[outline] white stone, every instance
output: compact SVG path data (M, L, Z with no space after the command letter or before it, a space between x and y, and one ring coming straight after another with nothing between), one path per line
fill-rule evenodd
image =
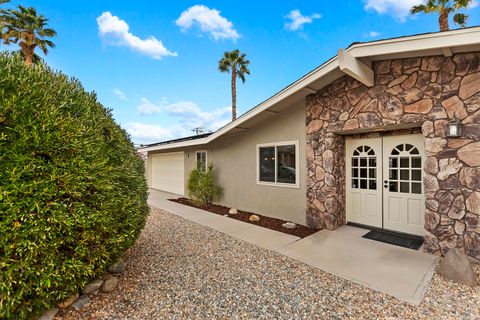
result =
M87 295L83 295L79 297L72 305L73 308L78 311L79 310L83 308L88 306L89 305L91 301L89 297Z
M119 279L115 277L111 277L111 278L105 280L103 284L102 285L101 290L104 292L110 292L114 291L118 284L119 280Z
M291 222L286 222L282 224L282 227L288 229L292 229L296 228L296 224Z
M235 208L230 208L229 210L229 214L230 214L234 215L238 213L238 210Z

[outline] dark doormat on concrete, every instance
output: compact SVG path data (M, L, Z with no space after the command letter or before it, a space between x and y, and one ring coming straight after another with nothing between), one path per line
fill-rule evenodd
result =
M401 234L389 231L381 230L372 230L364 235L364 238L382 242L411 249L416 250L420 248L424 241L422 237L410 235Z

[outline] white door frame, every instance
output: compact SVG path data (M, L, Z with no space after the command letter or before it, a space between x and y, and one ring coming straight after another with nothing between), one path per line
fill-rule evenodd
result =
M382 167L382 138L373 138L368 140L362 139L348 139L346 142L346 212L347 220L351 222L382 228L382 224L383 220L382 215L383 208L382 195L382 176L383 172ZM368 151L370 155L362 149L367 146L370 148ZM354 152L360 154L354 157ZM362 165L361 160L366 163ZM365 179L361 179L362 174ZM370 173L373 169L373 175Z

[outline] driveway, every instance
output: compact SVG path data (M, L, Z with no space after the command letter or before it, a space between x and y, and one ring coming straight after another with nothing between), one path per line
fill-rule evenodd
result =
M71 310L66 314L59 314L56 319L207 319L241 318L246 319L281 319L304 318L340 319L350 318L361 319L386 318L419 319L473 319L479 315L480 290L447 282L435 274L421 304L417 306L400 301L392 297L330 274L278 253L254 245L175 215L153 208L144 231L126 258L127 268L120 278L120 284L115 292L97 294L89 306L78 312ZM480 274L480 268L476 266L476 271Z

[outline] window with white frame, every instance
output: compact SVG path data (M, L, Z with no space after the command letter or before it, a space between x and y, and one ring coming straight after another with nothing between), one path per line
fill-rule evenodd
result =
M205 151L197 151L196 154L196 163L197 169L201 172L206 172L207 170L207 152Z
M282 142L267 144L257 145L257 183L262 184L269 184L285 186L297 187L299 186L298 179L298 141L291 142Z

